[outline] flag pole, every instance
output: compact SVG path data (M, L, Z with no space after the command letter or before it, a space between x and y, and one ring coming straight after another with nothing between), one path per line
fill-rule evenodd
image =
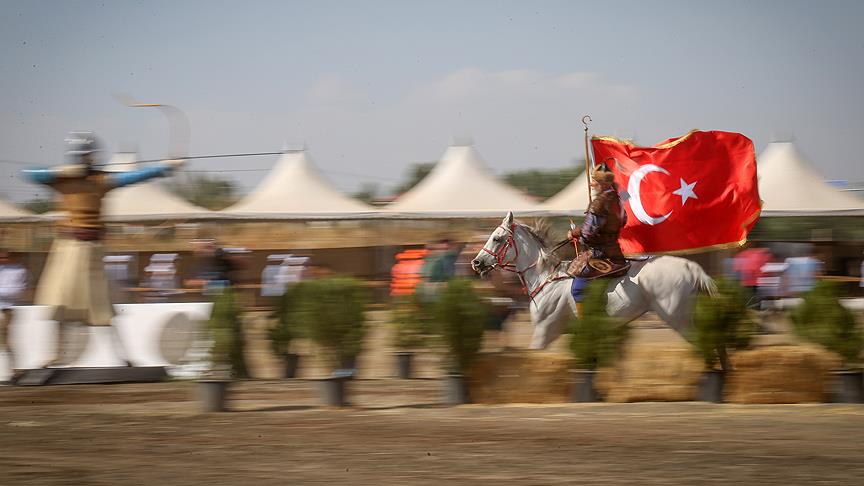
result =
M588 205L586 208L591 205L591 190L590 185L591 169L593 169L593 164L591 161L590 156L588 134L588 125L592 120L589 114L582 117L582 121L584 128L585 157L585 171L588 200Z

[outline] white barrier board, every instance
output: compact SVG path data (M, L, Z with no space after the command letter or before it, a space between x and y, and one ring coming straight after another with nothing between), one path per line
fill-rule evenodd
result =
M144 304L114 304L116 314L112 325L117 331L107 326L91 327L77 326L71 331L67 346L66 361L73 367L103 367L124 365L123 357L118 354L115 342L119 339L130 362L136 366L175 366L187 361L187 356L191 351L196 340L196 333L209 318L213 303L148 303ZM14 308L14 315L9 338L15 354L15 367L20 369L39 368L52 359L56 349L57 323L50 319L50 306L21 306ZM12 367L8 357L0 352L0 382L9 380Z

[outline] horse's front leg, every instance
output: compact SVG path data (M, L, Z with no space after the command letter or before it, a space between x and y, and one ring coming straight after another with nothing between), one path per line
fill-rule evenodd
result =
M570 304L573 300L567 295L560 297L555 296L551 290L543 299L536 299L532 304L531 314L534 327L530 349L545 349L560 336L562 332L561 325L569 318L574 316L574 308Z

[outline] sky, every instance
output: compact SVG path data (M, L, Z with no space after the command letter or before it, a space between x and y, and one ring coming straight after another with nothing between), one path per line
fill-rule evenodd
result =
M376 183L385 191L399 183L412 163L436 161L454 140L471 139L490 167L498 174L521 169L565 167L584 157L581 117L592 115L591 134L623 136L646 146L697 129L736 131L751 137L760 153L771 141L793 139L826 178L864 181L864 159L856 145L864 131L864 28L864 1L603 1L332 1L22 1L0 0L0 194L19 202L45 193L23 182L17 172L24 166L63 163L64 139L73 130L95 130L109 151L136 149L143 159L164 157L169 150L168 121L159 111L127 108L117 95L176 106L186 114L191 128L190 155L275 151L305 146L316 165L343 190L354 191L366 183ZM278 156L190 161L186 170L222 172L248 191L266 175Z

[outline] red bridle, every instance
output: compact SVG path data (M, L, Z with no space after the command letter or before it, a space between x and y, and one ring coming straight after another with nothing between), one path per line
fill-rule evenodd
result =
M507 228L499 224L499 228L504 229L507 233L507 238L504 244L498 250L494 252L483 246L481 250L495 257L496 263L491 269L499 268L519 274L522 274L519 270L515 268L515 263L519 256L518 247L515 243L514 237L516 225L515 223L511 223L510 228ZM514 248L515 254L514 258L510 261L505 261L508 251L511 247Z
M533 290L529 290L523 273L537 265L536 262L521 270L516 267L515 263L518 259L519 255L519 251L514 238L516 226L515 222L511 224L509 229L500 224L499 228L504 229L508 234L507 239L504 244L498 250L493 252L484 246L481 250L495 257L496 263L489 271L499 268L514 273L518 276L524 292L528 295L531 300L550 282L570 277L553 277L551 276L542 282ZM506 262L506 255L511 246L516 254L512 260Z

